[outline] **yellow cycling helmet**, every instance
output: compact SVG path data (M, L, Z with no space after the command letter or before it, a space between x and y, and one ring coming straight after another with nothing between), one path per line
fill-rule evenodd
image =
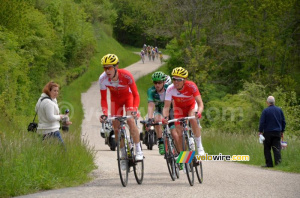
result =
M104 65L116 65L120 62L119 61L118 57L114 54L108 54L104 56L101 60L101 64Z
M171 75L174 76L185 78L189 77L188 76L188 71L185 69L181 67L177 67L173 69Z

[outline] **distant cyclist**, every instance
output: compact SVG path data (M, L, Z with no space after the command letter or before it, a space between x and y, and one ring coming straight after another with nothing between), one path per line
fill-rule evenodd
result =
M140 56L142 60L143 64L145 60L145 54L144 50L141 50Z
M163 55L161 51L159 51L159 57L162 64L163 61Z
M155 46L155 55L157 59L158 57L159 51L157 46L156 48Z
M151 60L151 49L152 49L150 45L149 44L147 48L147 52L149 60L150 62Z
M113 54L107 54L101 59L101 63L103 66L104 72L100 76L99 80L100 86L101 100L101 104L102 110L104 115L108 116L107 91L108 88L110 90L111 102L111 116L123 116L123 107L125 105L126 115L136 115L138 110L140 99L136 84L134 79L131 73L124 69L118 69L119 60L117 56ZM128 119L127 123L129 127L131 135L135 144L136 154L136 160L143 160L143 153L140 146L139 132L134 120L135 119ZM118 138L118 134L120 122L116 120L112 122L115 133L116 140ZM104 120L100 117L100 122L104 122ZM125 147L124 150L125 153Z
M151 54L153 62L155 59L155 48L152 48Z
M167 88L165 100L163 112L164 118L164 123L169 117L169 111L171 104L172 98L174 102L174 117L178 118L190 116L195 116L199 119L201 118L201 114L204 108L203 102L199 91L197 86L194 82L186 80L188 76L188 71L181 67L175 67L172 72L172 79L173 83ZM201 131L196 119L192 119L188 122L190 122L195 138L197 146L197 150L199 155L203 155L205 154L201 139ZM175 123L177 132L179 137L179 141L178 143L179 147L179 151L182 151L182 127L179 123Z
M162 114L167 87L170 85L166 84L166 79L167 75L160 71L159 71L152 74L152 81L154 85L154 86L150 87L147 92L148 98L148 117L150 122L162 122L162 118L163 118ZM162 138L162 128L160 125L156 125L155 130L157 134L158 140L159 153L162 155L165 153L164 148L164 142ZM174 123L171 123L169 127L170 127L173 138L177 140L176 142L178 142L178 136L175 129ZM173 110L174 109L170 108L170 114L172 120L173 118Z

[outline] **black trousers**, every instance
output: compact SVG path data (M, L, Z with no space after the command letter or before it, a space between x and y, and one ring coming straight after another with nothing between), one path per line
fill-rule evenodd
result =
M271 154L271 149L273 150L275 165L278 165L281 161L281 144L280 139L281 141L281 136L280 132L266 132L262 135L265 137L264 146L264 153L266 164L269 167L273 167L272 155Z

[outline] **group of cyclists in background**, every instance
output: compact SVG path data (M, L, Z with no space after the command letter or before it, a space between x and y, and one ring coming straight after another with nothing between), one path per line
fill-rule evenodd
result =
M140 56L143 63L145 62L145 57L148 56L149 61L155 61L155 57L157 60L159 57L161 64L163 61L163 56L161 51L159 51L157 46L154 47L149 45L144 44L142 49L140 53Z

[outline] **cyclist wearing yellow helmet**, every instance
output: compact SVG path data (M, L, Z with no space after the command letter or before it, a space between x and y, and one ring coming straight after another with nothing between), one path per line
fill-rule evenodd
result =
M173 69L171 74L173 83L167 88L164 105L163 113L165 121L167 120L169 115L169 111L172 99L173 99L174 103L174 119L178 118L190 116L195 116L199 119L201 118L201 114L204 108L203 102L199 91L197 86L194 82L186 80L188 76L188 71L181 67L177 67ZM203 156L205 153L202 145L201 138L201 131L196 119L191 119L190 122L192 128L195 135L195 139L197 144L198 154ZM179 123L175 123L177 132L179 137L178 145L180 145L179 151L182 151L182 144L180 144L182 141L182 126L179 125Z
M101 104L102 110L104 115L108 116L107 91L108 88L110 90L111 102L111 116L123 116L123 107L125 105L126 115L136 115L138 112L138 108L140 100L139 94L137 88L135 81L131 73L124 69L118 69L119 60L117 56L113 54L107 54L101 59L101 63L103 66L104 72L100 75L99 79L101 98ZM140 145L139 132L134 120L135 119L128 119L127 123L130 129L130 132L136 147L136 160L143 160L143 155ZM120 125L119 121L115 120L114 119L113 124L116 140L118 137L117 131ZM100 122L103 122L103 120L100 115Z

